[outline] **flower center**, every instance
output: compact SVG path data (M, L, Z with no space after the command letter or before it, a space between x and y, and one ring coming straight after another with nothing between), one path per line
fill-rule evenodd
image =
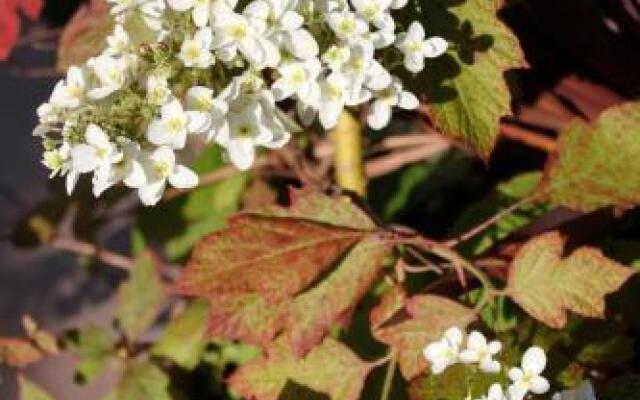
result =
M160 176L164 178L165 178L169 176L171 172L171 164L165 161L157 161L154 165L154 171Z
M167 127L170 133L175 134L176 134L182 131L184 127L184 122L183 118L177 117L178 116L170 118L167 122Z
M241 23L236 23L238 24L231 25L228 30L229 35L236 41L240 41L246 38L248 34L248 28L245 24Z

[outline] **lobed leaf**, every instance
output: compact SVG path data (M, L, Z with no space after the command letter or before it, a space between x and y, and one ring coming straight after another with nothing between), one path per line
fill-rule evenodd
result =
M432 0L419 4L423 9L423 15L426 33L445 37L451 44L447 55L428 62L419 82L426 87L426 94L429 100L428 112L437 128L447 135L459 138L472 146L486 160L491 153L499 135L499 124L502 117L511 114L511 95L504 75L507 70L524 67L524 57L517 38L506 25L499 20L497 14L503 0L471 0L456 2L448 0Z
M169 392L170 379L159 367L149 362L141 361L133 361L127 367L117 387L104 399L113 400L173 400Z
M138 256L132 269L128 280L120 286L118 295L119 299L119 304L116 312L116 316L121 328L130 340L138 339L155 321L166 294L157 268L156 261L151 252L147 251Z
M374 336L380 341L389 345L397 352L400 369L404 377L409 380L417 376L429 366L423 355L424 347L434 341L439 340L445 331L452 326L464 327L475 320L476 316L473 310L445 297L433 295L417 295L406 300L404 306L405 315L403 319L393 323L384 324L374 331Z
M587 317L603 317L605 306L604 297L620 288L633 274L633 270L605 257L598 249L583 247L576 250L566 258L562 258L564 241L558 232L551 232L532 239L521 248L512 262L506 290L510 297L528 313L535 318L554 328L561 328L566 324L568 310Z
M560 135L558 153L547 164L544 178L539 189L543 193L554 203L582 211L591 211L601 207L612 205L623 207L632 206L640 203L640 179L636 179L640 174L640 102L633 102L609 109L603 113L593 125L580 120L573 121Z
M323 343L315 348L305 357L301 359L292 353L289 346L281 340L274 342L267 356L243 365L229 380L232 389L248 399L267 400L327 399L338 400L358 400L365 379L371 368L370 365L357 358L348 347L332 339L326 339Z
M77 339L69 343L71 349L77 356L79 360L75 371L84 383L90 383L96 377L100 375L109 363L116 360L115 350L116 340L114 336L110 332L103 328L89 326L78 332Z

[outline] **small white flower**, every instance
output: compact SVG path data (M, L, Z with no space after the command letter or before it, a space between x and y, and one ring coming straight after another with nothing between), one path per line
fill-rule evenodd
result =
M334 72L321 82L321 95L319 107L319 119L322 126L326 129L331 129L336 125L339 117L345 106L348 97L347 88L348 83L346 78L342 74Z
M207 127L207 122L202 113L190 111L185 112L181 104L177 99L173 100L162 106L160 118L153 120L149 125L146 135L147 139L152 143L159 146L165 145L175 149L181 149L186 145L187 134L192 133L202 133Z
M294 95L301 101L307 104L317 104L320 97L320 89L317 79L321 69L321 65L319 60L314 57L306 61L294 63L285 64L277 70L282 76L272 84L272 89L277 102Z
M160 106L165 104L171 99L172 93L168 85L167 79L165 77L152 74L147 77L146 87L147 99L152 105Z
M424 29L419 22L413 22L406 33L399 33L396 40L396 46L404 53L404 64L406 69L414 73L421 72L424 68L424 58L435 58L440 56L447 50L448 44L443 38L437 37L432 37L426 40Z
M199 113L198 119L203 119L205 128L203 129L207 140L211 140L219 134L228 134L228 124L226 119L226 115L228 110L228 104L224 101L213 97L213 90L205 87L198 86L188 89L186 96L186 107L194 113Z
M141 161L142 153L139 144L124 139L120 144L122 152L122 160L111 167L106 173L100 174L94 174L93 181L93 193L98 198L105 190L122 181L127 187L134 188L139 188L146 184L146 175Z
M195 34L193 38L187 38L183 43L178 57L186 67L207 68L214 64L215 59L211 51L213 38L212 32L210 28L200 28Z
M192 9L192 17L196 26L200 27L204 27L208 24L211 4L211 0L167 0L168 5L173 9L180 12L185 12Z
M321 59L331 70L335 71L339 71L344 64L349 60L350 56L350 50L348 46L332 45L324 52Z
M381 129L387 126L390 121L393 107L397 107L408 110L412 110L417 108L419 104L417 97L413 93L402 90L402 84L399 78L394 77L392 83L386 88L380 91L373 92L375 99L369 108L367 118L368 125L373 129Z
M354 13L349 11L341 11L339 12L330 12L327 18L329 25L339 39L344 40L348 42L352 42L360 39L362 35L366 34L369 30L368 23Z
M467 348L460 353L460 360L464 363L478 363L481 370L488 373L496 373L500 371L501 366L499 362L492 358L502 350L502 344L498 341L494 341L488 342L484 335L477 331L473 331L468 335L467 342Z
M544 370L546 366L547 360L544 350L535 346L528 349L523 356L520 368L515 367L510 369L508 373L509 377L513 383L509 388L510 400L522 400L529 391L535 394L544 394L549 390L550 386L548 380L540 375Z
M490 386L490 387L487 395L485 395L478 399L476 400L508 400L505 394L501 385L496 383L495 383Z
M274 60L273 45L260 35L264 33L266 28L264 21L255 19L250 19L243 15L232 12L223 12L216 19L214 27L214 34L213 47L218 50L219 57L224 61L230 61L234 59L238 51L252 64L259 68Z
M161 146L153 151L144 162L146 177L146 182L138 190L139 197L144 205L155 205L161 198L166 187L167 181L174 187L181 189L188 189L197 186L198 182L198 176L190 169L182 165L177 164L175 155L172 149L166 146Z
M395 23L388 11L391 6L392 0L351 0L356 12L366 20L381 30L392 31L395 29Z
M51 170L49 178L53 178L60 173L65 173L69 166L68 162L70 159L70 152L71 148L66 141L61 146L56 149L50 150L44 152L42 162L47 168Z
M129 48L131 44L130 38L128 34L124 28L121 24L117 24L114 29L113 33L106 38L107 43L107 47L103 53L110 56L116 56L124 54Z
M86 89L86 82L84 73L82 69L75 66L73 66L68 69L66 79L58 82L53 91L50 101L50 106L54 107L74 109L80 106L84 100ZM46 114L46 111L53 111L49 108L48 110L43 108L39 112L39 114Z
M458 362L459 352L463 337L462 331L457 327L451 327L445 332L444 336L440 341L432 343L426 346L423 352L425 357L431 364L431 370L433 374L440 374L448 367L457 363Z
M116 91L122 88L126 80L127 64L125 58L116 58L104 55L88 60L87 65L92 68L94 74L98 81L98 87L93 88L88 91L88 96L95 100L104 99Z
M115 18L118 23L124 23L127 16L133 13L139 13L146 25L153 30L157 31L162 28L162 18L165 8L165 0L108 0L108 2L112 4L111 13Z

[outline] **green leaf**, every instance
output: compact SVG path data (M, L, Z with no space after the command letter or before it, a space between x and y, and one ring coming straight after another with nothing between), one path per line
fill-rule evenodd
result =
M428 111L436 127L444 133L460 139L474 147L483 158L488 158L494 147L499 134L499 122L502 117L511 114L511 95L504 75L507 70L524 67L524 58L516 36L497 17L498 10L502 4L503 0L470 0L453 2L449 0L431 0L420 3L426 34L442 36L450 42L450 48L445 56L427 62L425 70L416 81L426 93L429 100Z
M554 203L582 211L591 211L601 207L612 205L623 207L632 206L640 203L640 180L632 177L640 176L640 110L640 103L634 102L611 108L604 112L593 125L580 120L573 121L560 135L558 154L551 158L545 169L545 176L539 189L544 194Z
M589 317L603 317L605 305L604 296L617 290L632 276L633 270L608 259L598 249L583 247L576 250L566 258L562 258L564 241L558 232L551 232L537 237L526 243L518 252L512 263L506 290L509 296L533 317L555 328L562 328L566 323L568 310Z
M232 220L229 228L208 237L198 244L186 269L177 282L177 290L184 294L213 297L226 293L254 292L263 295L269 302L278 302L291 297L310 284L348 249L368 233L354 229L315 223L309 220L288 218L274 218L242 214Z
M138 361L132 361L130 365L125 370L121 380L115 390L107 396L108 399L121 400L172 400L172 396L169 393L169 387L170 381L168 376L158 367L150 362Z
M486 395L491 384L496 383L507 383L503 376L484 373L474 366L461 364L457 364L448 368L441 375L435 375L431 374L425 377L420 377L411 382L409 388L409 397L413 400L450 400L479 399Z
M147 251L136 258L134 266L131 270L129 279L121 285L118 292L119 304L115 313L120 326L130 340L137 340L155 321L166 294L161 280L156 262L151 252Z
M76 370L83 383L90 383L96 377L101 374L111 361L115 361L115 347L116 341L114 336L107 330L103 328L89 326L79 331L76 339L69 342L71 350L78 356L79 360Z
M298 358L290 351L290 347L281 341L274 343L267 356L243 365L229 380L232 389L244 397L259 400L291 400L308 399L357 400L363 387L364 380L372 367L358 358L344 345L332 339L326 339L321 345L316 347L303 359Z
M19 376L18 379L20 394L20 400L53 400L53 397L40 387L23 376Z
M636 400L640 394L640 375L636 374L628 374L610 380L606 383L605 388L602 394L601 400Z
M27 340L14 338L0 338L0 364L4 363L12 367L23 368L39 361L44 357L44 353Z
M428 365L423 356L423 350L426 345L441 338L445 331L452 326L458 326L463 328L476 319L474 311L444 297L432 295L417 295L405 301L404 315L400 315L392 319L400 321L393 324L386 324L374 331L374 336L380 341L389 345L397 352L400 369L405 379L410 380L424 371Z
M200 361L200 357L208 342L205 337L207 329L209 307L207 303L203 301L194 301L188 305L186 309L169 323L159 341L155 343L152 349L152 355L166 357L178 365L188 370L193 370Z
M538 172L528 172L516 176L507 181L500 184L487 196L467 209L454 224L452 231L452 236L457 236L465 232L535 191L542 174ZM511 234L523 228L549 210L549 205L537 203L525 205L512 213L501 218L498 222L459 246L459 251L472 256L479 256L490 248L496 243L502 240Z
M365 239L356 245L345 257L336 269L325 279L317 285L294 299L289 309L286 325L287 334L295 354L304 354L313 346L319 342L332 325L344 315L350 312L360 301L378 279L386 257L390 254L391 246L374 239Z

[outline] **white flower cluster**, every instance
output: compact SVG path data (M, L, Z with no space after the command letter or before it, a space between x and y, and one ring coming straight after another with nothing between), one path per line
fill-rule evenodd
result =
M446 368L459 362L467 364L477 364L482 371L488 373L498 373L501 369L500 363L493 358L502 350L502 344L498 341L488 342L485 336L477 331L471 332L467 337L466 349L462 349L464 334L460 328L451 326L440 340L429 344L423 349L424 356L431 365L432 374L441 374ZM489 389L488 394L476 400L523 400L528 393L543 394L549 390L550 386L548 380L541 375L545 368L547 361L545 352L541 348L533 346L524 353L520 367L509 368L508 375L511 383L505 392L499 383L492 384Z
M367 121L372 128L380 129L389 123L393 107L413 109L418 106L417 96L403 89L402 81L387 69L404 64L407 70L416 73L424 68L424 58L441 56L447 48L447 42L439 37L425 38L423 27L417 22L411 23L406 32L398 32L390 10L405 7L405 0L253 0L239 11L235 0L108 0L117 23L104 51L81 66L70 67L66 77L55 86L50 100L38 109L40 123L35 133L43 138L45 150L43 163L56 175L65 175L69 194L73 190L80 175L91 173L95 196L119 182L137 190L143 203L151 206L160 200L167 183L177 188L192 188L199 182L196 174L177 160L188 141L199 137L222 145L231 162L241 169L248 169L254 161L256 147L279 148L288 142L292 125L280 108L294 103L277 103L286 100L294 101L300 121L309 125L317 118L325 130L334 127L343 108L369 102Z

